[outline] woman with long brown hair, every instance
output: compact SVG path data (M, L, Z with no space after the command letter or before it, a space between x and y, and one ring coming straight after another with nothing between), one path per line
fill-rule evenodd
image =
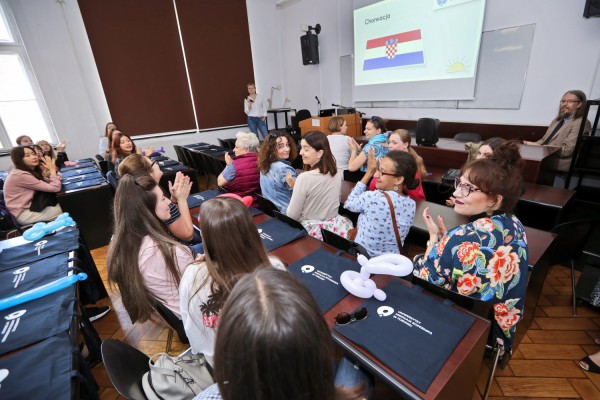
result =
M301 141L301 154L303 162L309 170L299 175L295 182L292 196L287 211L288 216L299 221L303 225L310 235L322 241L321 229L326 229L346 238L348 230L352 228L351 220L338 214L341 186L341 176L339 176L335 160L331 152L326 135L318 131L313 131L306 134Z
M241 277L233 289L222 311L222 320L216 342L214 370L215 383L196 398L200 400L239 400L251 398L257 400L283 399L288 400L324 400L361 399L365 398L364 388L352 391L334 388L333 345L330 332L313 297L303 284L288 273L267 268L263 268Z
M4 186L4 196L6 205L9 211L15 218L19 224L24 225L44 221L51 221L63 213L57 201L55 193L61 191L61 177L57 175L55 163L56 159L46 156L40 158L33 147L25 146L18 146L11 149L11 158L14 168L7 177ZM49 177L43 178L41 166L43 162L47 167Z
M109 280L117 284L121 294L123 303L132 321L147 321L154 312L154 302L158 301L162 303L176 315L180 315L178 287L183 273L187 266L194 261L191 250L177 242L168 235L162 220L169 217L169 201L151 177L145 175L136 177L127 174L121 178L115 195L114 206L114 234L109 248L107 260Z
M260 267L270 264L279 269L284 269L283 264L276 258L267 256L251 213L241 201L232 198L216 197L203 203L200 209L199 222L202 234L204 249L204 260L190 265L183 276L180 285L180 303L182 320L193 352L204 354L211 364L214 351L214 345L219 315L224 302L232 288L232 280L236 275L251 272Z

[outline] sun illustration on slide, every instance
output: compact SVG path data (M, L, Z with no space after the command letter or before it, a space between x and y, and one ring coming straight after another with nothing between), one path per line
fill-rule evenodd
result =
M447 64L447 68L446 72L450 73L463 72L467 70L468 70L469 66L465 63L465 59L464 57L461 59L450 60L448 66Z

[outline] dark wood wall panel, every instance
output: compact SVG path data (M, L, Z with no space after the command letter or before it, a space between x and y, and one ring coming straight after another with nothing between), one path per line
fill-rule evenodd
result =
M439 137L452 138L455 134L463 132L470 132L479 133L483 140L494 137L501 137L507 139L517 139L533 141L538 140L545 134L547 127L541 126L521 125L499 124L474 123L466 122L449 122L441 121L439 128ZM386 126L388 130L403 129L412 129L416 128L417 120L393 120L386 120ZM368 120L363 120L363 127L366 122Z
M177 5L191 81L196 108L201 111L198 116L200 128L206 128L246 123L246 116L243 111L243 99L247 94L246 83L253 81L254 76L246 6L245 0L210 1L186 0L177 0ZM264 87L261 94L268 94Z
M157 0L132 1L112 0L79 0L79 4L112 118L122 131L134 135L190 129L195 127L190 99L173 7L171 1Z
M195 123L173 3L169 0L124 1L120 0L78 0L112 118L123 131L133 135L194 129ZM200 128L214 128L245 123L246 119L243 109L243 99L247 93L246 83L253 80L253 69L245 0L229 0L221 2L190 0L177 0L178 12Z

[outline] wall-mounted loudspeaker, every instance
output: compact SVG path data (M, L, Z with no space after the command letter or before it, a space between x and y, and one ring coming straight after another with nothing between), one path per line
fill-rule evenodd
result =
M310 65L319 64L318 38L318 35L307 32L308 33L300 37L301 44L302 56L303 65Z

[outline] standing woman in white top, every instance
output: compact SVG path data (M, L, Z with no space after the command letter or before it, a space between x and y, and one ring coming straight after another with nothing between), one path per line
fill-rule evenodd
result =
M317 131L306 133L301 142L301 149L300 154L305 165L310 170L299 175L295 182L291 199L287 211L287 216L297 220L303 225L310 235L322 241L321 229L326 229L333 232L342 237L346 237L348 230L353 227L351 221L338 213L341 188L341 179L338 175L338 171L325 134Z
M348 126L346 120L342 117L336 116L331 118L328 124L328 129L332 132L327 137L330 145L331 151L334 157L338 171L348 171L348 164L350 157L350 138L346 136Z
M235 277L271 265L279 269L285 269L284 265L275 257L268 257L251 214L245 205L237 199L222 197L217 197L203 203L200 209L199 221L205 251L204 260L190 265L183 276L180 285L180 300L181 314L185 330L194 354L203 353L211 364L213 355L219 316L223 305L233 286Z
M256 93L256 88L254 83L249 83L247 87L249 95L244 100L244 111L248 116L248 123L249 129L259 137L259 139L265 139L268 133L266 124L267 110L264 98Z

